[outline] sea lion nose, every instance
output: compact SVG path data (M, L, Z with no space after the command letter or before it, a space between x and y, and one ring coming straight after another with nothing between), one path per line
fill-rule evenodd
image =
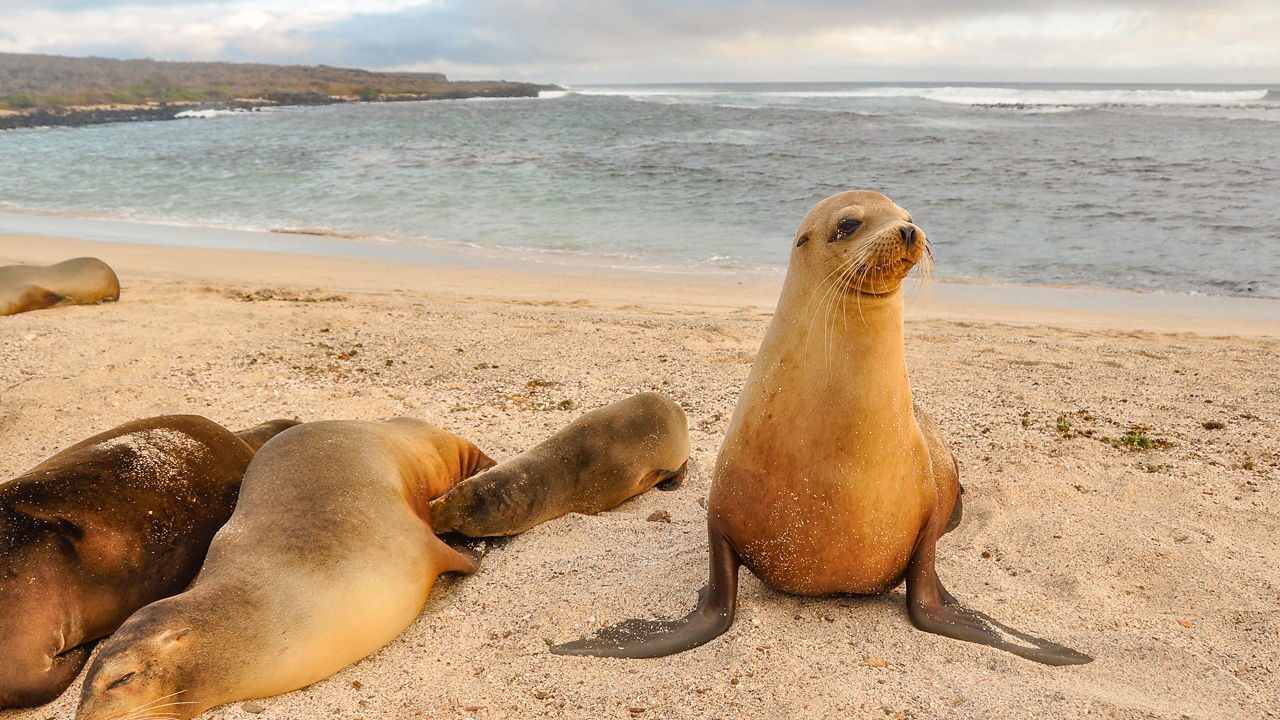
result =
M910 249L915 241L916 229L914 225L907 224L899 228L899 233L902 240L907 248Z

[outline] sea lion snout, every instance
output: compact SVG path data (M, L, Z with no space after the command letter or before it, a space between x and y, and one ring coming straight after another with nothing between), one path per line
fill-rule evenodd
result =
M915 244L916 228L912 223L908 223L900 227L899 228L899 234L906 248L909 249Z

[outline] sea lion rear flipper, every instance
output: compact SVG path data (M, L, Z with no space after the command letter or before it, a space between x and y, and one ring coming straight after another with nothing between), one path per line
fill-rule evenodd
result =
M1030 660L1053 666L1086 664L1093 658L1066 647L1013 629L978 611L964 607L942 586L934 565L937 535L936 526L932 526L912 557L907 574L907 605L912 624L922 631L997 648Z
M7 311L0 312L0 314L14 315L20 313L54 307L66 299L63 295L40 286L28 286L17 293L17 298Z
M698 647L723 634L732 624L736 608L737 578L740 561L729 542L715 530L709 532L710 556L709 584L700 590L698 606L682 619L671 621L629 619L602 630L593 637L551 647L552 654L623 658L656 658L675 654Z
M688 462L686 461L678 470L670 472L660 471L667 476L659 480L654 486L661 491L673 491L679 489L688 472Z

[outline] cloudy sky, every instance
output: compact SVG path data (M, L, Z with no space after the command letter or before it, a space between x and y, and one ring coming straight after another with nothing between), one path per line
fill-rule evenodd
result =
M170 59L212 59L441 70L456 78L532 79L568 83L659 81L818 80L1136 81L1280 83L1280 0L800 0L793 2L746 0L273 0L250 2L237 0L0 0L0 51Z

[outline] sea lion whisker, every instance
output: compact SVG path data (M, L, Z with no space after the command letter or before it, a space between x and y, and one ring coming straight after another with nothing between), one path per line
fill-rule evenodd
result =
M813 324L816 320L822 308L825 307L826 299L830 289L827 284L828 280L833 277L836 271L834 271L818 283L816 288L810 295L809 301L806 304L809 314L809 320L806 332L806 342L811 336ZM822 289L822 295L814 303L814 296Z
M847 301L848 291L851 286L861 287L873 266L868 265L868 260L875 255L878 248L874 240L873 242L863 246L858 256L860 262L850 271L845 273L846 280L842 289L842 293ZM861 305L862 293L856 291L855 306L858 311L860 321L865 325L866 321ZM848 313L846 309L844 313L845 329L847 330Z
M187 691L185 690L180 690L173 693L151 700L133 708L122 712L110 717L108 720L124 720L127 718L131 720L135 714L147 712L156 707L163 707L167 705L159 705L162 701L179 695Z
M843 274L844 283L841 290L842 300L843 327L847 330L848 324L847 301L850 287L854 285L855 280L860 284L862 279L858 277L857 266L853 270ZM860 293L855 301L861 315L860 300ZM859 267L865 264L865 258L862 258L859 263ZM863 255L869 255L869 250L864 250Z
M806 333L806 343L811 335L813 325L821 311L824 317L824 326L826 315L823 311L826 307L830 296L837 286L837 282L833 279L847 267L856 264L858 257L854 255L841 263L818 284L824 290L815 307L813 303L809 303L812 309ZM810 296L816 293L816 289Z
M859 318L863 325L866 325L866 319L863 313L861 304L862 294L860 291L857 295L857 301L856 305L859 313ZM858 280L858 285L860 288L865 281L871 270L871 266L864 266L862 270L861 275Z
M923 253L917 265L916 286L911 290L910 300L914 302L920 298L927 295L934 270L934 259L930 243L927 237L923 241Z
M149 711L156 710L161 708L178 706L183 705L198 705L199 701L177 701L153 706L144 710Z
M818 295L819 291L824 291L823 294L825 297L825 291L828 287L826 282L838 275L847 263L854 259L850 257L847 261L840 263L830 272L816 284L815 288L811 291L807 305L812 306L812 301L814 296Z
M846 272L841 272L840 276L831 283L829 299L826 303L824 315L824 359L830 373L830 362L831 336L834 329L834 316L837 300L842 300L847 288L847 283L843 282ZM841 267L847 265L852 268L864 261L867 250L865 246L851 254L848 263L842 263Z
M177 712L163 710L163 708L184 705L198 705L199 701L175 701L163 704L163 701L186 692L186 690L181 690L152 700L131 709L110 717L108 720L154 720L167 716L174 718L179 716Z

